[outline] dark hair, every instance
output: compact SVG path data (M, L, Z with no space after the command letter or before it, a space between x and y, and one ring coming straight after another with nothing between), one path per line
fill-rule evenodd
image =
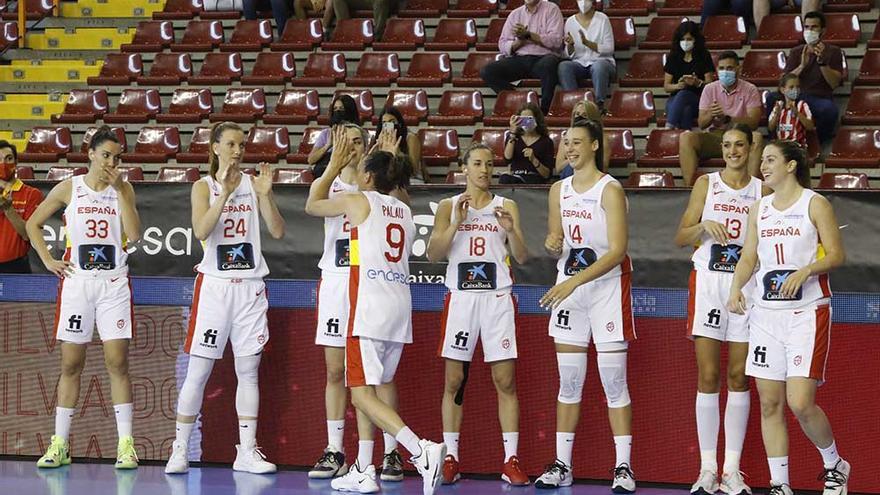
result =
M603 162L604 153L603 144L603 125L600 121L585 119L576 119L571 128L584 128L589 134L591 140L598 141L598 147L595 156L596 167L601 169L601 165Z
M789 72L782 75L779 81L779 88L784 88L788 81L793 80L799 80L799 76L798 75L791 72Z
M17 162L17 149L15 145L5 140L0 140L0 149L3 149L7 148L11 150L11 154L12 154L16 162Z
M489 146L480 141L472 142L465 150L461 160L461 165L463 166L467 165L468 160L473 153L480 150L487 150L492 157L492 161L494 161L494 150Z
M518 115L527 110L531 111L534 116L536 124L536 132L543 136L548 136L548 130L545 121L544 115L540 107L534 103L526 103L518 109L517 114Z
M711 61L711 56L705 46L705 38L701 31L699 24L689 20L679 24L674 33L672 42L671 51L672 56L683 59L685 53L680 46L680 42L686 34L691 34L694 38L694 46L692 53L695 61L698 58L707 58Z
M373 177L373 182L377 191L383 194L388 194L396 188L406 188L409 184L410 167L406 161L385 151L375 151L367 155L364 164L364 170L371 173Z
M820 26L823 30L826 26L826 18L824 14L820 11L811 11L803 16L803 20L809 19L811 18L818 19L820 23Z
M209 141L209 158L210 164L209 173L212 178L216 179L216 174L219 169L219 157L214 153L213 146L215 143L219 143L220 139L225 131L230 130L238 131L244 133L243 129L238 124L231 122L218 122L212 126Z
M745 135L749 146L753 145L753 131L747 124L739 123L730 128L726 130L724 134L734 131L739 132Z
M337 96L333 99L329 108L331 119L331 125L341 123L343 122L333 122L332 118L336 101L340 101L343 106L343 121L352 123L360 126L362 124L355 99L351 96L347 94L342 94Z
M382 118L387 114L392 115L396 120L397 124L396 127L397 135L400 139L399 150L405 154L409 153L407 140L408 134L408 129L403 116L399 110L396 107L391 106L384 108L379 118L379 125L383 125ZM375 138L377 141L378 139L379 132L377 132ZM381 128L379 130L381 133Z
M96 150L98 146L99 146L105 142L111 142L120 144L117 134L108 126L105 125L98 128L92 136L89 145L89 150Z
M737 66L739 65L740 59L736 52L731 50L726 50L721 53L718 59L719 65L722 60L731 59L735 61Z
M773 140L769 144L779 149L783 157L786 162L792 161L796 161L796 169L795 173L799 184L806 188L811 188L811 165L805 149L796 142L789 140Z

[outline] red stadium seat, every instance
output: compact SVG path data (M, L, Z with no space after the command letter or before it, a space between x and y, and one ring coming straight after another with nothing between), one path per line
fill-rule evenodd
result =
M322 23L319 19L297 19L291 18L286 22L284 30L278 42L271 43L270 48L276 51L311 51L316 47L320 45L324 36L324 31Z
M322 43L321 47L323 51L331 51L335 50L344 51L362 51L373 42L374 34L372 19L366 19L350 18L352 19L338 20L330 41Z
M752 40L751 44L752 48L790 48L803 43L803 25L800 16L796 14L772 14L765 17L762 22L756 38Z
M188 83L192 85L228 85L234 80L239 80L243 74L243 67L240 53L208 53L203 62L198 75L189 77Z
M434 18L439 17L448 10L449 0L407 0L404 7L400 11L398 15L405 18Z
M880 125L880 89L874 88L857 87L852 89L843 118L843 125Z
M346 61L344 55L340 53L311 53L308 58L302 74L291 81L291 86L304 87L317 87L336 86L337 83L345 80L347 75Z
M210 52L224 42L224 30L221 21L190 21L186 27L181 41L170 46L171 51L176 52Z
M654 17L650 22L645 39L639 43L639 49L649 49L668 50L672 43L674 33L680 24L688 19L685 17Z
M553 143L554 147L553 152L554 158L558 152L560 144L566 131L565 129L548 129L548 136Z
M698 15L701 13L703 4L702 0L666 0L663 7L657 7L657 13L662 16L677 16Z
M604 134L608 141L609 150L603 151L611 154L610 165L615 166L624 167L636 161L635 156L635 150L632 132L630 129L605 129Z
M26 2L25 12L27 21L36 21L52 15L54 4L54 0L28 0L25 2L19 1L17 5L21 5ZM6 20L16 20L18 17L18 11L9 9L10 10L2 14L2 18Z
M65 167L53 166L49 168L46 176L46 180L51 181L60 181L68 179L74 176L85 175L88 171L88 167Z
M608 127L646 127L650 121L654 120L655 114L655 108L653 94L651 91L615 91L612 95L607 114L603 119L604 125Z
M577 4L577 0L559 0L557 3L564 17L567 18L578 13L579 9ZM598 5L597 3L597 8L602 8Z
M449 171L446 177L445 183L448 184L467 185L467 177L465 173L460 171Z
M826 159L826 166L838 168L873 168L880 167L880 130L867 128L839 128L834 138L830 155Z
M647 16L648 12L654 10L654 0L610 0L603 10L609 17L618 16Z
M616 17L614 18L610 18L614 40L615 50L626 50L635 46L636 44L636 32L633 17Z
M18 30L17 23L13 22L4 22L0 24L0 52L2 52L9 48L18 46L19 35Z
M505 18L509 16L512 11L524 5L524 0L508 0L503 8L499 12L499 16Z
M243 123L254 122L262 116L266 111L266 102L264 90L261 88L229 88L226 92L222 111L218 113L211 113L208 119L212 122L218 122L229 121Z
M138 77L137 81L139 85L176 85L186 80L193 75L193 67L190 55L186 53L157 53L151 65L149 75Z
M250 129L245 145L245 152L242 161L252 163L265 162L276 163L290 152L290 143L288 129L285 127L263 127L255 126Z
M295 75L295 65L293 53L289 52L263 52L258 54L250 75L242 76L241 80L243 84L254 85L282 85L286 82L291 80Z
M206 88L190 88L189 87L175 89L167 112L156 115L156 122L161 123L198 123L207 118L213 111L213 98L211 90Z
M374 102L371 90L351 89L343 89L334 91L334 96L331 102L341 95L348 95L355 99L361 121L365 123L371 122L374 115ZM329 124L329 115L318 115L318 123L322 125Z
M87 84L94 85L100 86L107 85L127 85L143 74L143 64L141 55L136 53L132 54L111 53L106 56L98 76L87 77Z
M443 93L440 101L437 115L428 115L428 121L429 125L436 126L453 126L472 125L483 119L484 111L484 107L482 93L475 90L469 91L447 91Z
M238 20L228 42L221 45L219 50L229 52L258 52L267 47L273 42L273 30L270 20Z
M459 144L457 131L448 129L421 128L418 133L422 148L422 158L424 163L428 166L446 166L458 160L459 152Z
M438 53L418 52L413 54L406 76L398 78L398 86L407 87L441 87L451 80L452 72L452 65L450 60L450 56L446 53Z
M200 177L199 169L195 167L161 167L158 173L156 181L161 182L188 182L190 183L198 181Z
M211 127L198 127L194 129L187 151L177 153L176 160L179 163L209 163L209 146L211 131Z
M868 0L827 0L823 8L824 12L866 12L870 11L874 4Z
M871 39L869 39L867 43L869 47L874 48L880 47L880 23L876 23L873 35Z
M448 18L440 20L435 32L433 40L425 44L425 49L431 51L466 51L477 43L477 33L476 24L473 19L453 19Z
M842 47L853 47L857 46L861 37L861 31L859 22L859 18L857 14L826 14L827 27L823 39L824 42Z
M402 50L413 51L425 44L425 30L424 21L421 19L390 18L387 22L382 41L374 41L372 45L374 50L385 51L395 51Z
M33 127L24 151L18 154L18 161L23 163L44 162L56 162L72 150L72 137L69 129L65 127Z
M655 128L650 133L648 137L644 155L636 160L638 167L675 167L679 166L679 140L680 134L685 131L674 129L659 129Z
M485 84L480 75L480 70L485 66L493 62L501 59L502 55L498 53L478 53L470 52L467 57L462 68L461 76L452 78L453 86L460 87L483 87Z
M284 125L303 125L316 120L320 112L320 104L318 90L285 89L281 93L272 113L264 115L262 121L267 124Z
M548 112L545 119L548 126L567 126L570 124L572 111L576 104L586 99L594 102L595 98L592 91L584 89L567 90L557 89L554 95Z
M447 17L476 18L483 18L490 17L498 8L498 0L458 0L455 9L448 10Z
M174 157L180 150L180 138L178 128L174 127L141 127L133 152L129 153L123 153L122 157L123 161L130 163L163 163Z
M863 173L823 173L818 184L818 189L870 189L869 180L867 174Z
M425 90L401 90L390 90L385 103L385 108L394 107L400 111L407 126L416 126L421 122L426 120L428 116L428 98Z
M289 154L286 158L287 163L293 163L304 164L307 162L307 158L319 136L324 129L317 127L307 127L304 132L296 153Z
M236 20L240 19L242 14L241 9L233 8L222 9L218 8L215 10L208 10L208 4L206 4L206 9L199 14L199 18L207 20ZM264 18L269 12L258 12L258 16L261 13ZM218 6L223 6L223 0L218 0ZM231 2L226 2L229 7Z
M54 123L93 123L107 112L109 108L109 103L106 90L100 89L75 89L70 91L69 97L62 114L53 115L50 120Z
M499 42L500 36L503 30L505 19L501 18L493 18L490 22L483 40L476 44L476 49L479 51L484 51L497 52L499 49Z
M174 33L173 24L169 21L143 21L138 23L134 36L131 43L126 43L121 45L121 51L126 52L160 52L174 43Z
M105 114L103 118L105 123L146 123L151 119L161 112L161 99L158 90L154 89L125 89L122 93L115 112Z
M16 166L16 172L15 174L17 179L24 180L31 180L35 179L33 167L29 166Z
M72 151L65 156L68 163L85 163L89 162L88 154L89 148L92 138L97 131L97 127L89 127L84 134L80 148L80 150L76 152ZM111 129L116 136L122 148L123 153L127 152L127 142L124 127L113 127Z
M664 52L645 52L639 51L634 53L632 58L629 62L627 74L620 79L619 84L622 87L657 87L663 85L664 75L664 67L667 54Z
M625 184L626 187L641 188L657 188L674 187L674 177L669 171L658 172L634 171L629 176Z
M400 76L399 61L397 53L388 53L366 52L362 54L354 77L347 78L346 83L349 86L388 86Z
M704 31L706 43L706 47L710 49L740 49L747 41L747 31L745 22L742 17L731 15L720 15L708 17Z
M302 169L278 168L273 171L273 183L292 184L311 184L314 180L314 176L310 169Z
M784 72L786 61L786 53L783 51L756 51L752 50L747 52L743 61L742 60L741 77L749 81L758 86L777 86L780 78Z
M134 166L132 167L119 167L118 170L122 176L123 180L130 182L137 181L144 181L144 173L142 167L138 166Z
M865 53L859 70L859 74L855 80L853 85L880 85L880 50L870 50Z
M517 112L521 107L527 103L533 103L539 106L539 98L536 92L528 91L504 90L497 96L492 116L484 118L484 124L490 126L508 126L511 115Z
M474 131L471 142L473 143L480 142L488 146L493 150L494 160L494 164L498 166L504 163L504 151L505 143L510 133L509 129L498 129L482 128Z
M181 20L191 19L195 16L203 12L203 0L167 0L164 8L162 12L154 12L153 19Z

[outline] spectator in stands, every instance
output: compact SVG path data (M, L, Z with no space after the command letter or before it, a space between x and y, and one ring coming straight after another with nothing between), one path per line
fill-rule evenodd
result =
M779 91L782 98L777 101L770 114L768 124L771 134L775 134L775 139L795 141L806 149L807 145L807 132L816 128L809 105L803 100L798 101L800 85L798 76L791 72L782 76L779 85Z
M607 15L596 11L593 0L578 0L579 13L566 20L564 28L565 34L563 39L565 47L564 53L570 60L560 61L558 68L559 83L564 91L579 88L577 80L591 78L598 107L604 112L604 105L610 89L611 80L616 76L616 66L614 55L614 40L611 23Z
M672 47L664 67L665 76L664 89L671 94L666 106L667 119L666 128L690 130L698 114L699 101L704 85L714 79L715 68L710 53L705 46L705 39L701 32L699 25L691 21L687 21L680 24L674 33Z
M705 85L699 103L698 126L705 131L687 131L681 135L679 143L680 161L685 185L693 184L694 175L701 159L721 158L722 154L721 143L723 132L736 124L745 124L753 130L753 139L749 162L749 172L753 175L757 175L764 143L763 135L756 130L759 124L762 113L761 93L754 84L738 78L739 68L739 57L734 51L726 51L720 54L718 65L718 80Z
M331 25L334 18L333 2L329 0L294 0L293 4L295 19L305 19L312 16L321 16L323 26L326 31Z
M744 18L747 23L750 18L753 11L752 0L704 0L701 15L701 26L705 27L706 20L710 17L720 14L723 10L729 10L736 15Z
M571 121L569 128L574 127L576 122L580 120L589 120L602 122L602 114L598 106L594 103L588 100L584 100L577 103L572 110ZM556 157L555 172L563 179L573 175L573 170L568 161L568 148L566 140L567 129L562 134ZM609 141L606 133L603 137L603 150L606 150L603 154L602 172L607 172L610 165L611 153Z
M503 90L515 89L511 82L531 77L541 79L541 111L548 112L558 80L557 66L560 60L559 55L563 38L563 17L558 6L546 0L525 0L524 5L514 10L506 19L499 41L499 50L506 57L482 68L480 74L485 83L497 93Z
M801 11L801 15L805 16L807 13L820 10L821 0L753 0L753 17L756 28L760 28L761 23L764 17L787 6L798 7Z
M315 178L320 177L326 167L329 163L333 147L332 136L332 129L339 125L346 123L352 123L360 126L361 122L356 102L350 95L340 95L333 100L330 109L330 126L322 131L317 137L314 145L307 158L307 163L311 166Z
M24 184L16 177L17 155L17 150L14 145L4 140L0 140L0 187L3 191L0 195L0 209L3 213L0 217L0 273L32 273L28 257L30 246L25 226L26 222L30 217L43 198L42 194L38 189Z
M554 144L548 133L543 113L537 105L530 103L525 105L514 115L510 119L510 135L505 145L504 156L510 170L500 176L500 184L538 184L545 183L552 173L554 160Z
M429 183L429 175L421 157L421 143L416 133L408 131L408 128L402 115L398 109L392 106L384 109L380 117L380 133L388 132L392 133L400 140L397 150L397 155L403 159L410 166L410 184L424 184ZM379 142L380 135L376 133L375 142Z
M332 0L334 12L338 20L344 20L352 17L351 13L355 10L372 10L374 18L374 39L379 42L382 38L387 20L396 9L398 4L397 0Z
M257 8L265 8L268 3L271 7L272 13L277 27L279 39L282 34L289 15L288 4L290 0L243 0L243 9L246 20L257 20Z

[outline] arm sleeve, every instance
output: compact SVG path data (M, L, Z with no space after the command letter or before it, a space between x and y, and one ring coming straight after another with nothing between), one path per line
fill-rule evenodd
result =
M604 21L600 33L600 39L598 42L598 51L601 56L614 56L614 39L613 32L610 21L607 17L604 17Z
M829 58L827 62L829 67L832 69L842 73L842 75L844 71L843 64L843 52L841 49L837 48L834 52Z
M512 13L505 22L499 40L499 50L504 56L512 56L511 49L513 44L516 40L514 33L514 27L519 21L519 17L514 13Z
M760 90L756 86L752 86L749 91L747 99L747 109L758 108L762 108L762 112L764 106L761 98L761 94Z
M329 139L330 132L330 128L325 128L327 129L322 130L316 139L313 147L318 148L324 147L328 143Z
M803 44L798 47L794 47L789 51L784 70L785 74L786 73L790 72L797 68L800 64L801 53L804 46Z
M562 14L557 5L547 2L545 7L553 9L548 16L546 25L541 27L539 31L539 35L545 47L554 51L559 51L562 45L563 34L564 30L564 22Z
M714 92L711 87L707 85L702 92L700 97L699 106L699 110L707 110L711 106L714 96Z
M42 191L35 189L30 193L28 195L27 201L22 217L26 222L30 218L43 199Z

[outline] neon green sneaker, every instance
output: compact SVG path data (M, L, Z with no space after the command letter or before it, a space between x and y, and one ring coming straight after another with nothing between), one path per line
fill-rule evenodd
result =
M134 447L133 438L130 436L126 436L119 439L117 450L117 460L115 466L118 469L134 469L138 467L138 458Z
M40 468L57 468L62 466L71 464L71 460L69 446L69 442L58 436L54 435L51 438L51 442L45 455L38 460L37 465Z

